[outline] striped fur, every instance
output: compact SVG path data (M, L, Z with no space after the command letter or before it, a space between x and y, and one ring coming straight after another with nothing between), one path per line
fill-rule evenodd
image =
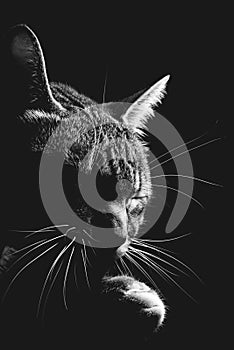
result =
M145 210L151 198L152 192L151 178L148 162L148 149L141 138L143 132L141 128L145 129L147 120L152 114L152 106L159 102L163 95L168 77L162 80L145 93L127 110L123 109L123 113L112 113L116 110L114 102L100 105L65 84L53 82L49 83L46 71L45 62L40 44L34 33L25 25L14 27L11 33L11 46L12 54L22 69L31 72L29 93L31 97L31 103L26 109L25 113L18 118L23 122L34 127L35 133L32 142L32 148L34 152L47 152L53 156L53 152L61 152L65 157L65 169L73 169L76 175L78 170L87 174L91 173L96 164L100 169L100 176L105 179L114 178L114 187L106 188L109 192L118 190L118 197L108 202L106 208L100 208L100 213L105 213L104 209L111 215L110 220L115 234L122 238L122 244L117 248L110 264L113 264L115 258L123 256L127 252L132 239L138 234L139 229L143 222ZM158 294L143 284L131 278L118 276L118 281L106 278L104 284L110 289L114 288L121 297L117 300L127 301L131 304L136 303L138 308L143 307L140 312L147 311L147 317L156 316L156 328L162 323L165 313L165 308ZM97 211L92 208L81 198L75 198L73 210L78 215L82 213L86 222L94 224ZM131 190L126 191L126 183L119 180L127 180ZM106 181L103 187L110 182ZM156 302L157 308L153 308ZM117 282L118 288L114 287ZM93 231L95 235L95 224ZM98 265L96 269L99 274Z

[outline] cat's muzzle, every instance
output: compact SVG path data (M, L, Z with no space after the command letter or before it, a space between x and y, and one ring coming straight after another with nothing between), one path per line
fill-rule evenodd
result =
M131 242L129 238L127 238L123 244L119 247L118 248L116 251L116 257L119 258L120 258L125 255L128 251L129 245L130 247Z

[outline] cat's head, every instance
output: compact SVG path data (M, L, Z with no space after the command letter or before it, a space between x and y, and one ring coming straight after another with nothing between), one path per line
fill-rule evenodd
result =
M157 105L162 99L169 76L164 77L143 94L132 104L121 104L114 103L98 104L78 93L69 86L58 83L49 83L44 59L41 47L35 34L25 24L12 28L8 39L11 56L24 75L29 98L29 103L24 114L18 117L24 126L32 125L33 135L32 146L34 151L45 152L50 156L59 153L63 154L65 159L64 172L64 188L68 202L73 211L85 222L92 226L92 234L95 239L95 227L112 228L120 243L116 254L120 256L126 253L132 238L136 236L144 220L144 213L152 195L151 177L148 162L148 148L142 139L149 118L154 116L153 107ZM75 183L78 168L89 179L96 166L98 169L96 179L97 191L102 198L104 205L97 210L85 202ZM68 237L73 238L71 229Z

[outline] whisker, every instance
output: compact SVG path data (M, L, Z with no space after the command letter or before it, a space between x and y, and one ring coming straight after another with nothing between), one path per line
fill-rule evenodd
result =
M148 243L151 247L156 247L160 252L164 251L172 254L176 254L176 252L162 247L151 245ZM147 240L146 242L142 240L142 243L140 240L136 242L140 243L138 244L141 245L141 243L147 244ZM134 243L134 241L131 242Z
M131 272L127 264L123 259L124 258L120 257L120 262L121 260L122 266L123 266L125 271L126 271L126 274L127 276L129 272L129 275L133 277Z
M45 311L48 298L53 286L58 275L61 269L62 265L64 261L62 259L62 261L59 266L57 271L51 283L47 294L45 300L42 313L42 320L44 317ZM38 313L39 315L39 312ZM38 315L37 316L38 318Z
M63 227L70 226L67 224L65 225L57 225L49 226L45 228L44 228L34 231L28 235L24 237L27 238L35 234L45 232L52 232L56 230L52 230L50 229Z
M52 228L56 228L57 227L62 226L64 225L56 225L58 226L54 225L56 226L50 226L46 228L43 228L36 231L34 230L21 230L11 229L8 231L13 232L28 233L36 233L38 231L38 232L49 229L48 231L53 231ZM64 226L69 226L70 225L66 225Z
M97 242L99 242L99 241L95 239L84 229L83 228L83 232L87 234L88 236L89 237L93 240Z
M39 244L35 247L31 249L20 257L10 266L8 270L11 270L16 264L17 263L33 251L44 245L53 241L62 237L64 237L64 235L59 235L61 236L58 236L48 240L42 240L43 242ZM18 252L23 250L24 248L18 251ZM25 249L30 247L28 246ZM37 241L36 243L38 243Z
M93 252L96 257L96 252L92 245L91 246L91 242L88 240L89 245Z
M161 243L169 241L173 241L178 239L183 238L192 234L191 232L186 234L185 234L177 237L164 239L157 240L145 239L141 239L135 238L131 240L136 241L137 241L141 242L139 241L148 242L152 242Z
M52 275L54 268L58 261L66 251L67 251L74 241L73 239L68 245L64 247L60 253L58 255L51 267L50 277L51 279Z
M90 285L87 272L87 268L85 259L83 251L83 249L81 249L81 253L84 267L84 269L86 277L87 284L89 288L89 290L90 288L91 290Z
M219 187L223 187L224 186L217 183L210 182L206 180L199 178L191 176L184 175L178 174L164 174L162 175L152 176L151 179L157 178L168 177L180 177L190 179L196 180L200 182L215 186Z
M72 227L70 228L66 231L65 235L67 235L69 231L70 232L72 230L76 229L76 227Z
M78 290L77 276L76 272L77 268L77 266L78 265L74 264L74 270L73 268L75 282L77 288Z
M42 240L35 242L34 243L27 246L21 249L15 251L11 253L11 255L18 254L18 253L27 249L33 246L42 242L46 241L48 239L42 239Z
M128 263L124 261L124 255L122 259L124 265L125 265L131 277L132 276L133 278L133 275L130 269L127 264Z
M155 246L149 243L143 241L143 240L141 241L133 239L132 240L132 244L134 244L138 245L142 247L145 247L149 249L156 250L154 251L163 253L163 251L172 253L173 255L174 253L174 252L167 249L165 249L161 247Z
M163 185L159 185L153 184L152 186L160 188L165 188L179 193L189 198L198 204L201 208L205 209L203 205L196 199L192 196L191 196L184 192L175 188L168 186Z
M10 283L6 291L3 296L2 301L3 302L10 288L18 276L30 265L35 261L39 259L42 256L59 244L60 243L55 243L54 245L43 252L28 263L17 273Z
M124 273L126 276L127 272L126 267L123 263L123 260L121 256L119 259L121 264L123 268L125 273Z
M163 254L165 252L163 251L168 252L169 252L173 254L174 254L174 252L163 248L161 247L155 246L151 244L146 242L132 241L132 244L135 244L140 246L143 247L154 250L157 252L159 252ZM173 257L172 255L171 257Z
M23 230L9 229L10 232L14 232L27 233L32 233L36 231L34 230Z
M158 250L162 253L163 251L173 254L177 254L173 251L165 248L159 247L157 245Z
M86 245L84 239L82 239L82 241L84 248L85 257L85 261L88 261L89 264L92 268L92 266L88 258L86 250Z
M71 245L73 242L73 241L69 243L68 246L64 247L57 256L50 268L46 278L43 286L42 289L39 300L38 304L37 313L37 317L38 317L40 309L40 304L41 306L42 299L44 292L48 279L52 277L53 270L57 263L60 258Z
M144 256L145 259L153 265L151 265L153 269L153 267L154 263L156 266L156 270L159 269L162 273L162 275L165 271L166 272L176 277L180 276L179 275L169 270L162 266L158 263L157 263L151 259L147 256L144 255L144 253L141 253L142 257Z
M141 271L152 284L156 289L157 287L154 281L144 268L139 264L136 261L133 257L133 253L129 251L129 252L124 255Z
M162 268L155 263L150 263L149 261L150 259L145 256L142 257L139 252L131 252L134 256L147 265L155 271L164 279L168 282L168 281L165 276L165 274Z
M197 149L214 142L223 139L221 138L216 138L197 146L185 151L178 154L166 160L161 163L156 165L149 169L152 170L160 166L161 166L166 163L184 154L191 152L193 150Z
M170 258L178 263L190 271L203 285L205 283L202 280L191 268L181 261L173 256L163 251L162 251L157 247L155 247L151 245L146 243L142 243L142 244L142 246L146 246L145 247L156 251L159 252L164 255ZM141 245L141 244L137 243L134 244L138 244Z
M166 155L184 146L186 146L199 139L206 135L208 132L208 131L199 136L187 142L173 148L164 153L157 158L150 161L149 164L153 163L155 160L159 160L160 159Z
M164 254L165 255L171 258L172 259L177 260L177 262L182 264L183 266L183 264L180 260L176 259L173 255L171 255L164 252L167 251L171 253L175 253L174 252L167 250L164 249L160 247L151 245L151 244L143 242L138 242L134 241L136 242L132 242L132 244L135 244L140 246L146 248L156 251L158 253Z
M103 105L105 102L106 88L107 82L108 70L106 70L105 78L103 90L102 103Z
M168 280L167 276L165 272L166 271L171 274L175 276L179 276L175 274L159 265L151 259L146 256L142 253L138 252L135 252L135 256L140 260L143 262L155 271L165 280L170 283Z
M163 271L163 274L171 281L181 290L190 298L196 303L198 302L183 288L170 276L167 272ZM139 256L138 257L139 259Z
M182 270L177 267L164 259L163 259L158 256L152 254L152 253L145 251L135 248L131 247L131 250L135 251L133 252L137 252L137 251L149 256L150 256L170 266L179 271L185 275L187 276L189 275Z
M117 267L121 274L121 275L125 275L124 274L120 268L117 261L115 261L115 263Z
M66 285L67 277L71 261L74 251L75 247L74 245L72 248L72 251L70 255L66 269L64 278L63 291L63 297L66 310L68 310L67 304L66 301ZM75 236L72 241L72 244L76 238Z

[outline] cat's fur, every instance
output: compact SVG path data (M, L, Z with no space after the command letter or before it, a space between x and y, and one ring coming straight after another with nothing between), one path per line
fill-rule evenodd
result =
M101 155L101 163L99 159L102 175L107 179L110 175L118 181L126 179L130 185L129 191L120 190L118 198L108 202L108 206L102 210L102 216L97 219L95 211L78 198L73 199L69 202L73 210L86 221L94 225L105 220L114 227L114 234L120 237L121 243L119 247L113 250L104 267L97 267L94 272L96 295L92 300L101 301L100 305L108 304L105 313L103 307L99 311L115 319L115 312L121 310L123 318L129 319L129 323L135 321L134 328L138 333L143 325L148 325L143 329L155 330L161 325L165 316L165 306L158 293L132 277L126 276L105 276L106 271L116 258L123 256L128 250L132 237L136 236L140 226L143 222L144 212L150 200L152 194L150 172L147 160L147 147L142 140L147 124L147 120L154 115L152 108L160 102L165 92L165 87L169 77L167 76L156 83L119 116L113 114L113 103L99 105L87 97L77 92L69 86L61 83L49 83L44 59L41 47L35 34L26 25L20 25L11 29L7 36L8 53L17 66L24 74L29 102L24 111L17 116L17 125L19 132L25 128L27 145L23 149L27 153L30 145L34 154L40 154L47 146L47 153L53 156L53 152L60 152L64 154L65 162L69 172L76 173L78 169L88 174L92 169L97 159L97 155ZM3 251L2 261L7 261L8 248ZM130 323L126 334L134 337ZM81 301L84 295L77 293L77 299ZM76 323L85 321L77 315ZM47 139L53 135L49 145ZM113 161L108 161L110 153ZM89 158L85 158L89 151ZM79 304L79 311L83 308Z

